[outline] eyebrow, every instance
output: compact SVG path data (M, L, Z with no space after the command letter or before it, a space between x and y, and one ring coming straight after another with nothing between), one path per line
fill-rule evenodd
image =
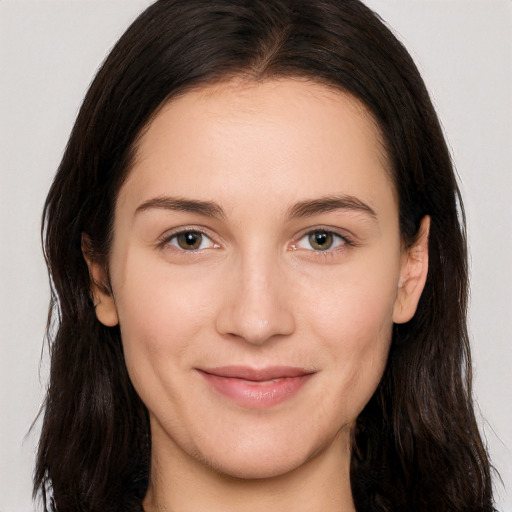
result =
M287 212L287 217L291 219L305 218L324 213L340 210L348 210L363 213L369 216L375 221L377 218L377 213L367 204L354 196L344 195L337 195L333 196L327 196L315 199L301 201L293 205ZM153 209L158 209L187 212L196 213L203 216L222 219L227 217L221 206L212 201L208 201L166 196L161 196L147 200L137 207L135 214Z
M196 213L207 217L220 218L225 218L225 212L219 205L211 201L207 201L165 196L160 196L146 201L137 207L135 214L152 209L159 209L177 211Z
M367 204L354 196L346 195L337 195L333 196L327 196L316 199L301 201L291 207L288 212L288 216L293 219L299 218L303 218L339 210L349 210L363 213L370 216L373 220L377 220L377 213Z

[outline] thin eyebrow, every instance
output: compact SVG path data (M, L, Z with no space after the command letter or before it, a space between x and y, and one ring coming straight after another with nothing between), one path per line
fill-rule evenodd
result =
M316 199L302 201L292 206L288 212L288 217L292 219L308 217L337 210L351 210L363 213L370 216L373 220L377 220L377 214L370 206L359 199L355 197L346 195L340 196L327 196Z
M221 218L225 218L225 212L219 205L213 202L200 200L180 198L181 197L160 196L146 201L137 207L135 214L152 209L159 209L177 211L196 213L208 217Z

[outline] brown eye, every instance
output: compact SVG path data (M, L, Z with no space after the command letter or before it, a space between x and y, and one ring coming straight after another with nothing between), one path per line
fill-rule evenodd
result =
M334 238L333 233L326 231L314 231L308 235L308 239L311 246L315 250L327 250L331 248L333 244Z
M201 231L192 229L184 229L184 230L168 235L164 235L162 238L162 247L171 246L177 250L183 252L203 251L209 249L216 249L220 248L220 245L215 243L210 237Z
M174 237L176 241L176 245L180 248L184 250L195 250L200 249L203 241L203 235L199 232L189 231L178 234Z

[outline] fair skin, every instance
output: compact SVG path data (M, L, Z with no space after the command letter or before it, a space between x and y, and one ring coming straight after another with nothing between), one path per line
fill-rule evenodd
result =
M393 322L407 322L413 315L427 275L428 218L424 219L416 243L405 248L399 232L397 201L377 127L362 105L350 96L310 81L285 79L252 83L235 80L184 94L169 102L151 122L138 144L134 166L120 191L116 207L109 270L112 296L99 286L93 289L98 319L107 326L120 325L129 376L151 416L152 460L150 483L144 506L146 511L212 512L277 511L355 511L349 481L351 426L376 389L386 365ZM106 282L106 271L97 263L89 262L91 274L96 283Z

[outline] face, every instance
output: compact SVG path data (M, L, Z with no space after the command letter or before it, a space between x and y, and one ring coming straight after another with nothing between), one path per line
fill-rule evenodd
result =
M113 296L96 291L98 319L109 326L119 322L128 370L133 383L150 414L154 456L167 452L234 476L261 478L285 473L346 442L350 426L375 391L386 365L393 321L406 321L412 316L422 285L417 259L401 247L397 201L377 127L362 105L351 97L318 84L292 79L254 84L230 82L185 94L165 105L142 135L133 168L118 195L109 267ZM93 266L92 274L102 272Z

